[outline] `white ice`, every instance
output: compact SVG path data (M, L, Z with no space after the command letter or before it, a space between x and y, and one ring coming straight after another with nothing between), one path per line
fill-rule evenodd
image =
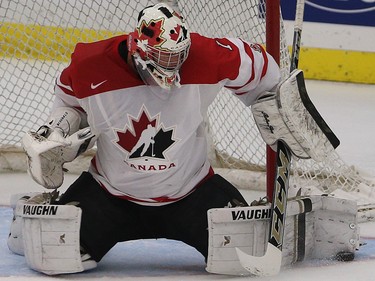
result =
M84 273L54 277L48 277L33 271L28 268L23 257L12 254L8 249L6 243L11 216L11 210L9 206L9 199L11 194L27 191L42 191L42 188L37 185L25 174L1 173L0 178L0 215L1 219L0 232L0 280L24 281L35 280L140 280L242 280L273 281L326 281L370 281L375 280L375 222L361 223L361 234L367 245L362 246L358 252L353 262L316 261L299 264L287 269L283 269L279 275L265 278L245 277L235 277L215 275L205 272L205 266L203 258L193 249L179 242L166 240L147 240L122 243L114 247L99 264L97 269ZM375 133L374 129L375 111L375 85L366 85L312 81L307 81L307 91L321 114L342 142L337 151L348 164L353 165L375 177ZM76 175L67 175L63 190L75 179ZM246 193L247 198L260 195Z

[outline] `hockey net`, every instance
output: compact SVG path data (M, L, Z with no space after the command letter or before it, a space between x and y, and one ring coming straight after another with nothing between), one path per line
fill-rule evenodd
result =
M109 0L73 0L61 1L39 0L30 1L22 0L2 0L0 8L0 78L0 109L0 167L1 171L26 171L25 156L22 152L20 141L24 132L39 127L48 116L51 104L54 81L58 73L67 65L71 53L76 43L93 41L130 31L134 28L139 11L144 7L155 3L155 1L139 0L135 1ZM241 102L224 90L209 109L207 125L210 143L210 158L215 169L241 189L266 190L266 166L272 168L274 163L266 163L266 148L254 123L250 109L243 106ZM186 17L190 30L199 32L204 35L219 37L223 36L240 37L249 41L265 44L266 40L265 15L265 0L237 0L233 1L211 0L166 0ZM309 160L292 161L291 195L301 189L302 194L325 193L356 200L359 206L359 218L363 221L373 219L373 210L375 206L375 189L370 179L364 179L354 167L347 166L337 153L332 153L323 164ZM283 78L289 74L289 55L282 20L280 21L280 63ZM70 172L79 172L86 169L92 152L68 165Z

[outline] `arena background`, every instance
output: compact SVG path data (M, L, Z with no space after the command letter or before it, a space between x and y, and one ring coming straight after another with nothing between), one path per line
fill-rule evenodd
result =
M358 83L375 84L375 0L306 0L305 9L305 20L303 25L300 67L304 71L306 79L338 81ZM5 40L7 44L0 44L0 55L5 52L4 47L9 52L8 46L17 46L24 50L39 50L35 58L44 60L50 57L65 62L69 61L70 53L62 57L55 57L58 49L72 50L74 46L59 45L48 42L49 35L58 33L67 43L76 30L65 31L45 25L41 18L35 20L40 23L40 29L30 28L27 21L32 19L15 19L13 24L8 22L0 25L0 43ZM292 43L293 37L293 23L295 11L296 0L280 0L285 21L287 40L289 47ZM87 30L88 41L92 38L98 38L97 32L93 30ZM115 33L101 30L99 38L104 38L114 35ZM8 6L11 0L2 0L1 6ZM5 36L10 30L14 30L17 36ZM46 40L40 45L40 34L45 35ZM30 35L34 34L34 40L30 39ZM7 42L11 37L15 42ZM46 14L47 18L54 16ZM25 34L29 35L25 41Z
M304 21L302 35L302 43L300 68L304 70L305 77L309 79L325 80L349 82L375 84L375 0L306 0L305 4ZM296 0L281 0L282 12L287 29L286 33L289 45L292 43L293 25L295 10Z

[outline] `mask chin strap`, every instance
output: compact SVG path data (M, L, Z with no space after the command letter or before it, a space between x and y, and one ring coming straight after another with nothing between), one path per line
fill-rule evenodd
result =
M175 86L179 88L181 87L180 80L180 76L179 71L177 71L175 81Z
M142 70L146 70L147 68L147 64L143 59L142 60L140 56L136 55L134 55L133 57L134 59L134 63L135 61L136 65L140 64L142 66Z

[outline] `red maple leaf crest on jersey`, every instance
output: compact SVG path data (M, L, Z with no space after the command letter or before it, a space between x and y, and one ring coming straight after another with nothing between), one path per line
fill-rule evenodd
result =
M152 118L143 106L137 118L129 116L129 125L125 126L124 131L117 131L118 140L116 142L119 146L128 152L128 159L137 159L145 157L156 159L165 159L164 153L176 141L173 137L174 128L165 128L163 124L159 122L160 115L153 116Z
M156 126L156 117L151 120L149 118L146 114L147 113L143 112L138 120L132 120L131 124L133 128L131 128L127 129L124 133L122 132L117 132L119 140L118 143L122 147L129 152L131 151L136 144L142 133L146 128L150 125L154 127Z

